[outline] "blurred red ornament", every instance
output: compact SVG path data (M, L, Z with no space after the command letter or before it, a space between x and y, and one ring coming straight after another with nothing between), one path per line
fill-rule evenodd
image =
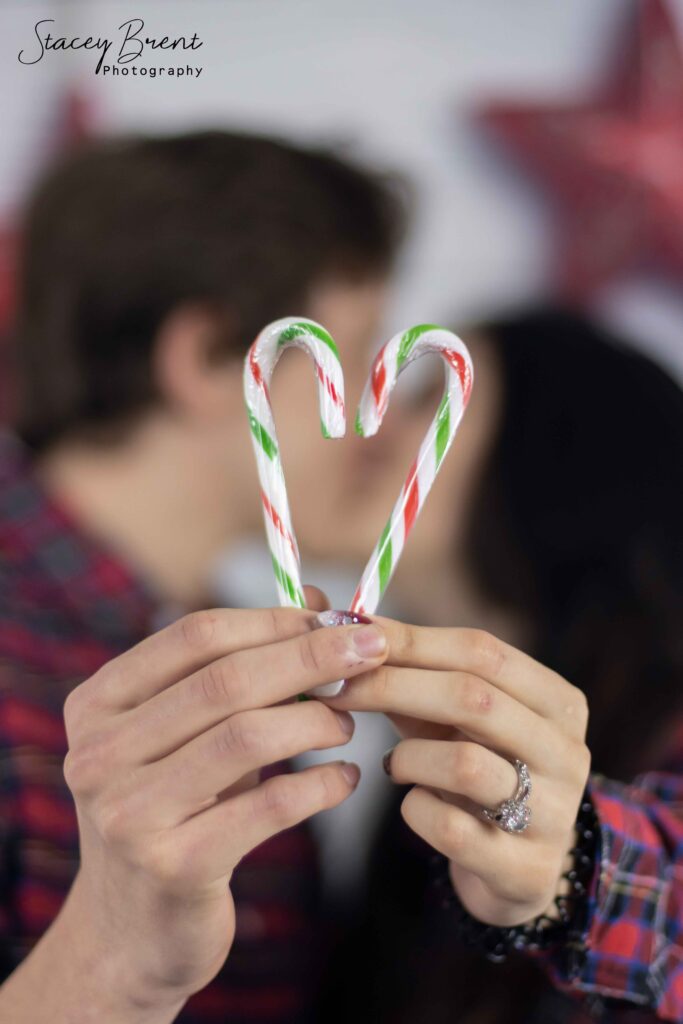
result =
M493 104L484 109L482 119L515 150L522 161L555 196L564 237L558 269L559 286L566 296L583 298L611 279L630 272L658 269L678 278L683 277L683 48L672 13L664 0L638 0L636 29L613 75L593 103L567 107Z

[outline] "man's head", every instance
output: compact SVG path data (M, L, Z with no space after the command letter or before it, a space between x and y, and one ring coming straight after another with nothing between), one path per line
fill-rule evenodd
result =
M386 182L331 155L258 137L215 131L160 138L120 139L96 143L52 170L35 195L28 211L20 293L19 350L22 392L21 433L37 449L47 448L68 434L111 434L164 397L164 385L156 371L155 351L164 328L180 309L201 313L212 326L206 356L216 363L243 354L259 329L275 317L306 311L314 288L332 279L349 285L385 275L394 255L402 220L396 195Z
M116 139L91 145L52 170L36 192L27 212L20 289L17 351L21 391L18 432L45 465L52 463L53 477L81 514L112 535L136 531L135 492L150 516L143 555L156 541L155 524L162 507L170 542L187 520L199 524L208 555L225 535L255 527L260 511L241 391L241 359L257 332L269 321L288 314L322 320L343 346L347 337L355 352L376 338L385 283L404 228L404 204L394 183L327 153L254 136L214 131L169 137ZM299 395L315 395L310 373L286 357L277 376L288 393L285 451L296 489L316 479L316 457L307 451L307 436L316 428L317 416L303 418ZM119 497L127 505L116 520ZM128 546L140 549L134 536Z

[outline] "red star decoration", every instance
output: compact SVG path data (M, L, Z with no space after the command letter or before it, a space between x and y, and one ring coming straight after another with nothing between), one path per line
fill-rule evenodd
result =
M663 0L638 0L636 27L624 57L594 103L570 107L491 105L482 112L482 119L517 152L518 156L555 196L564 235L564 247L558 273L560 290L572 298L584 297L615 277L656 267L679 278L683 276L683 50L671 12Z

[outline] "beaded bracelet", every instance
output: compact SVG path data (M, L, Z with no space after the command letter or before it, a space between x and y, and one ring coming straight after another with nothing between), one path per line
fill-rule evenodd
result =
M448 871L449 859L439 854L433 859L438 866L434 884L442 893L441 905L456 915L455 919L458 936L468 947L478 949L492 962L503 962L511 950L556 951L564 961L564 968L569 978L579 974L586 957L585 935L588 913L588 893L595 867L599 836L599 822L589 794L585 791L578 813L576 823L577 844L570 850L573 859L571 868L561 875L569 882L569 891L553 898L557 911L557 919L542 913L530 922L510 927L500 927L483 923L468 913L459 900L453 888Z

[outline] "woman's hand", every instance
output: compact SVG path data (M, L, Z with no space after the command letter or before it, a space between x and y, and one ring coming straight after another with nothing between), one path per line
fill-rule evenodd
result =
M259 768L311 749L327 749L349 742L354 722L349 714L336 714L317 700L291 702L302 691L379 665L387 648L377 627L316 628L313 613L282 609L249 611L219 610L195 613L168 627L114 660L72 691L64 705L69 748L63 769L75 800L80 831L81 866L69 899L74 946L87 946L87 957L108 974L106 984L129 1008L123 1019L136 1022L144 1007L175 1006L213 979L230 950L235 930L234 908L229 888L232 871L246 853L274 834L346 799L358 781L358 767L339 761L259 781Z
M336 709L385 711L404 738L390 754L390 774L397 783L414 784L402 803L402 816L413 830L449 859L451 879L461 901L469 912L484 922L504 926L523 923L551 909L574 837L574 823L590 768L590 755L585 743L588 713L584 694L551 670L485 632L467 629L440 629L415 627L376 617L388 637L389 654L385 664L347 683L341 694L324 702ZM532 782L530 826L521 834L509 834L483 819L480 812L512 797L518 785L514 759L527 762Z

